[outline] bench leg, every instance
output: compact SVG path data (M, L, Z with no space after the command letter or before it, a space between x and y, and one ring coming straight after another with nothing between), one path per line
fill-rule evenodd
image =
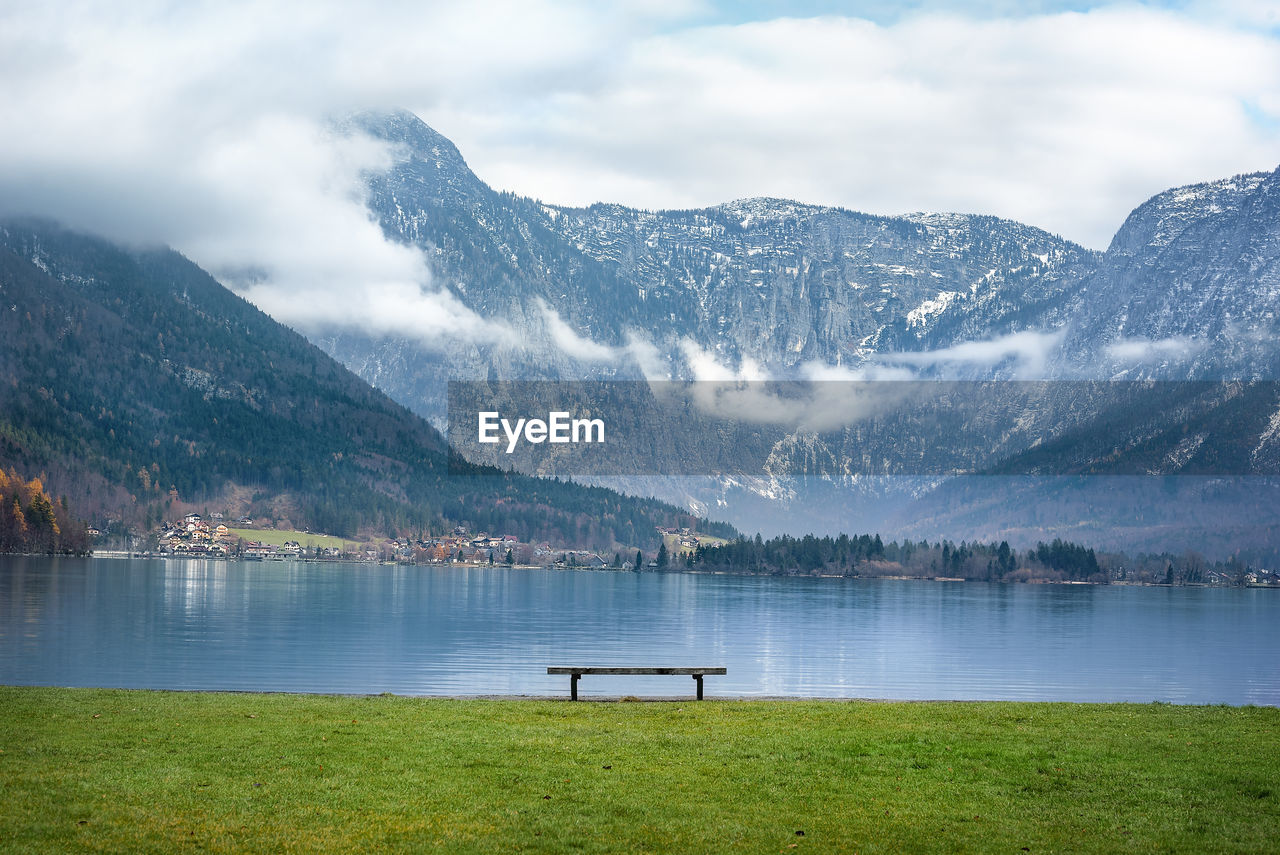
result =
M574 672L571 676L571 701L578 701L578 681L582 675Z
M699 701L703 700L703 675L697 674L699 675L693 675L693 679L696 681L697 687L697 692L696 696Z

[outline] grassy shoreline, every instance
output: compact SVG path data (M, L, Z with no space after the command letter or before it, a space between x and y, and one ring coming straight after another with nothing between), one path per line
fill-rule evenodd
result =
M1280 844L1280 712L1275 708L965 702L735 701L622 703L180 692L0 687L0 849L7 851L425 851L617 852L902 851L1273 852Z

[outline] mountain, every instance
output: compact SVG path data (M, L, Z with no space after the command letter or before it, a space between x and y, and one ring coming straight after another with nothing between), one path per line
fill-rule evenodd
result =
M354 115L344 127L394 144L392 168L368 177L370 210L389 237L421 248L440 282L477 313L512 330L519 344L418 341L345 330L312 331L314 340L357 373L418 413L443 422L446 379L607 379L649 376L694 377L700 355L732 370L750 365L769 376L787 378L817 366L928 379L1271 380L1280 375L1275 333L1280 287L1280 169L1168 190L1134 209L1105 252L1095 252L1033 227L1002 219L956 214L880 216L777 199L746 199L694 211L645 211L605 204L573 209L492 190L473 174L453 144L407 112ZM1094 494L1060 480L1012 489L995 479L960 483L937 477L887 481L839 474L851 444L836 445L826 486L797 488L786 454L812 455L813 443L797 434L779 444L779 465L768 472L737 471L709 486L658 484L665 496L703 506L716 504L740 525L786 530L868 530L879 525L927 537L970 537L983 508L983 527L1066 535L1076 519L1028 521L1030 506L1087 509L1093 532L1120 531L1145 544L1150 538L1132 503L1152 498L1145 488L1127 496L1113 485ZM1028 454L1053 463L1035 471L1064 474L1149 470L1173 477L1213 471L1213 461L1231 458L1233 475L1267 474L1274 463L1276 402L1267 386L1249 385L1239 401L1230 390L1169 407L1162 390L1118 414L1114 407L1084 411L1050 395L1036 423L1050 423L1047 434L1024 430L992 437L992 471L1027 471ZM1194 491L1196 497L1212 495L1219 508L1248 508L1251 496L1273 494L1267 480ZM1160 529L1196 543L1216 515L1160 513ZM993 399L994 424L1017 415ZM1253 524L1255 511L1233 518Z
M745 357L777 373L806 362L855 367L1025 332L1045 333L1043 376L1108 379L1113 376L1183 378L1276 377L1276 351L1271 336L1280 302L1280 170L1168 190L1130 214L1105 253L1094 252L1031 226L993 217L950 214L879 216L776 199L746 199L696 211L646 211L606 204L571 209L492 190L472 173L454 145L410 113L359 113L343 126L397 145L394 166L369 177L369 208L390 237L422 248L439 280L479 314L510 323L524 338L524 353L457 353L427 362L482 377L489 365L545 376L576 366L548 340L538 303L545 303L581 337L605 345L624 345L629 334L645 336L679 371L678 342L690 339L731 367ZM385 389L406 383L397 351L416 346L407 340L369 342L339 331L323 341ZM1009 376L1018 354L965 373L955 359L948 376ZM407 389L396 395L417 410L431 409Z
M1101 413L1055 440L1013 456L1002 464L1004 471L1075 473L1153 472L1157 477L958 478L925 492L885 520L885 529L906 536L932 535L938 531L1024 543L1052 534L1107 548L1133 550L1194 549L1218 556L1236 555L1271 563L1280 562L1280 529L1273 510L1280 502L1280 480L1274 477L1280 454L1280 408L1274 381L1280 374L1276 331L1280 308L1280 170L1276 170L1176 188L1158 194L1130 213L1096 268L1054 314L1036 323L1063 325L1062 341L1046 368L1051 377L1091 376L1116 379L1237 380L1241 382L1165 387L1186 401L1151 399L1121 412ZM1098 443L1103 435L1130 437L1124 444Z
M1098 269L1082 283L1081 296L1070 306L1071 328L1060 349L1058 371L1080 370L1094 359L1096 376L1257 379L1280 377L1280 355L1275 334L1280 308L1280 173L1280 169L1173 189L1157 195L1133 211L1116 234Z
M439 530L465 521L471 528L602 548L657 545L656 525L689 524L688 515L658 502L628 498L615 492L475 468L451 466L447 446L437 430L365 383L298 334L273 321L173 250L125 248L45 222L0 222L0 449L0 466L41 477L49 491L65 495L79 512L139 524L154 523L178 507L201 506L289 521L292 525L348 535L369 527L383 532Z
M1000 317L1011 325L1032 306L1060 302L1077 291L1082 274L1096 267L1097 254L1036 228L992 217L926 214L886 217L772 199L741 200L702 210L650 212L602 204L583 209L555 206L491 189L473 174L453 144L407 112L353 116L342 127L394 143L399 157L389 170L369 176L369 206L389 237L422 248L437 280L478 313L510 325L522 345L518 348L373 337L355 330L314 331L315 341L366 379L424 416L443 417L442 382L453 378L531 378L639 376L637 367L585 363L555 344L541 306L550 307L581 338L616 348L637 337L653 345L676 375L689 374L679 355L681 341L693 341L730 365L746 358L783 371L809 361L858 367L878 353L944 346L965 332L961 316Z

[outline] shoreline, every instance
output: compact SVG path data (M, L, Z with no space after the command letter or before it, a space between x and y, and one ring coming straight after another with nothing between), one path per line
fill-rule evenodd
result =
M1166 707L1192 709L1280 709L1280 704L1208 702L1198 703L1186 702L1119 700L1089 701L982 698L889 698L798 695L763 695L707 694L703 701L698 701L691 695L586 694L580 690L578 701L571 701L567 689L562 693L534 694L407 694L390 692L362 693L260 689L178 689L107 686L79 686L0 683L0 691L47 691L145 693L160 695L271 697L307 699L331 698L353 700L398 699L408 701L432 701L536 703L546 702L618 704L645 703L796 704L811 703L841 705L916 705L927 704L950 705L1003 705L1064 706L1085 708L1108 707Z
M126 550L96 550L86 555L69 555L41 553L0 553L4 556L39 558L98 558L106 560L152 560L233 562L268 565L317 564L332 564L356 567L380 567L387 566L430 569L481 569L511 571L539 570L602 573L635 573L635 570L605 568L599 569L580 566L481 564L412 563L329 558L249 559L231 556L154 554L133 552ZM1060 585L1106 587L1183 588L1216 588L1280 589L1280 583L1271 584L1258 582L1235 585L1199 583L1176 584L1127 580L1104 581L1032 579L1008 581L997 579L967 579L962 577L905 575L901 574L870 575L759 573L680 568L657 571L641 571L641 575L729 576L743 578L839 579L865 581L880 580L949 583L978 583L1008 585Z

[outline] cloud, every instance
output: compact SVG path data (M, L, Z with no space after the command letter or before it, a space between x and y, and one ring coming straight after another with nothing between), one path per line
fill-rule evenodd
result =
M1280 131L1280 60L1273 14L1264 4L1241 0L1217 17L1208 3L1177 11L1124 5L1081 12L1001 14L1003 3L977 4L961 16L925 2L903 15L760 19L760 14L724 18L700 2L369 3L358 10L336 2L142 2L127 6L73 2L9 3L0 11L0 213L46 215L120 240L171 244L237 287L279 319L305 328L344 323L432 342L502 340L505 325L475 314L431 275L427 258L385 237L364 208L363 173L385 167L395 153L369 140L328 134L327 118L362 108L407 106L455 141L481 178L499 187L565 204L607 200L654 208L710 204L741 196L776 195L882 213L947 209L1013 217L1101 247L1134 204L1167 187L1274 165ZM588 361L623 357L615 348L580 341L552 325L561 346ZM634 332L624 354L661 371L654 344Z
M1141 363L1186 360L1205 348L1205 342L1197 342L1185 335L1156 340L1142 338L1120 339L1108 345L1106 350L1108 357L1118 362L1131 363Z
M1246 27L1238 14L1222 17L1125 5L1082 12L973 18L927 9L884 24L834 16L684 28L638 37L610 62L592 69L588 84L563 88L512 107L499 97L482 103L418 104L425 117L457 140L479 173L497 186L560 203L621 202L647 208L697 207L745 196L775 196L887 214L924 210L992 214L1040 226L1096 248L1104 248L1130 209L1165 188L1277 165L1280 108L1280 42L1275 33Z
M588 338L580 336L551 306L539 297L536 302L552 342L559 350L574 359L585 362L612 363L620 361L625 356L625 349L602 344Z
M561 353L581 363L617 365L630 364L638 368L645 379L660 381L672 379L672 365L661 349L646 336L636 330L628 330L625 335L625 344L618 346L607 345L580 335L543 299L537 298L535 302L550 343Z
M685 338L680 341L679 350L684 360L689 377L695 381L725 383L756 382L770 379L768 372L759 362L748 356L742 356L736 369L723 362L714 354L690 338Z
M991 368L1010 361L1014 362L1019 380L1043 377L1048 360L1061 344L1066 333L1064 329L1052 332L1024 331L988 340L961 342L948 347L930 351L886 353L876 358L890 365L906 365L920 367L968 366L980 368Z
M773 374L749 357L742 357L735 369L690 339L683 339L680 348L691 384L660 385L654 392L685 396L702 412L712 417L747 423L772 425L805 433L819 433L836 430L888 411L919 392L920 387L909 384L879 381L912 379L913 375L901 369L872 366L854 369L814 362L802 363L786 378Z
M426 260L418 249L387 240L365 206L363 171L388 167L391 155L385 146L364 137L334 135L306 120L264 116L238 138L208 150L208 156L191 169L210 203L225 212L227 227L208 230L193 229L179 244L214 274L272 316L309 332L353 325L372 333L405 336L427 346L457 339L505 344L515 339L505 322L480 317L445 288L434 286Z
M366 208L365 174L389 167L395 155L384 142L330 132L330 119L356 108L470 97L473 78L516 91L550 88L599 56L621 34L627 16L659 21L668 13L658 4L602 17L574 4L498 3L471 15L454 4L383 4L355 14L344 3L141 3L121 8L87 3L9 4L0 9L0 146L0 214L39 214L128 243L173 245L278 319L308 331L353 324L375 334L406 335L429 347L454 341L511 342L507 324L479 316L433 277L422 252L386 238Z
M812 383L829 382L866 382L916 380L916 374L907 367L871 363L853 368L813 361L800 364L798 373L800 378Z

